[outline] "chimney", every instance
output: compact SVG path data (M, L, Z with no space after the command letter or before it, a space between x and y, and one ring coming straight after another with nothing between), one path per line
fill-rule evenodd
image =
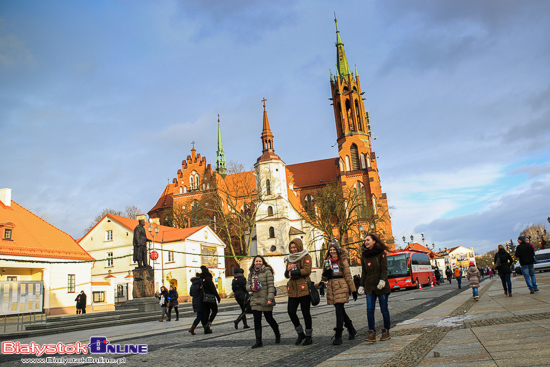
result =
M143 219L144 220L146 221L146 214L139 214L137 215L136 216L136 220L138 220L138 221Z
M11 207L11 195L12 189L8 188L2 188L4 189L0 189L0 201L6 206Z

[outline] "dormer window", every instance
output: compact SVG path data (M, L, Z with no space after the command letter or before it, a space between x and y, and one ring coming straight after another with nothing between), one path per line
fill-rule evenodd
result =
M4 239L9 240L13 239L12 238L12 230L10 229L5 229L4 232Z

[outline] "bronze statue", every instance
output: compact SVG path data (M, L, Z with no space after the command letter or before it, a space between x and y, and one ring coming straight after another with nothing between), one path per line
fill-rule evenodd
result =
M145 223L145 219L140 219L139 224L135 227L134 232L133 242L134 250L133 257L133 261L138 263L138 268L151 268L148 264L147 240L145 229L144 227Z

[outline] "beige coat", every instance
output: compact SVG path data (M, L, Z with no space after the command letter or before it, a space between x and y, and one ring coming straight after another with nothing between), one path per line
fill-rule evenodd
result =
M348 254L346 250L342 249L341 254L342 259L338 263L340 267L340 275L343 275L343 278L333 278L329 279L325 277L321 278L327 283L327 304L333 305L339 303L349 303L349 294L356 291L356 289L351 274L348 261Z
M251 298L250 303L252 310L261 311L272 311L275 303L274 292L275 292L274 281L273 273L270 267L265 267L261 269L258 275L259 280L263 287L258 291L254 291ZM249 273L246 287L247 291L252 292L252 276L256 273L252 269ZM266 304L268 300L272 301L271 305Z

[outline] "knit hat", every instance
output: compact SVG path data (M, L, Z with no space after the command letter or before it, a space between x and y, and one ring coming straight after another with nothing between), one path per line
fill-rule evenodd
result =
M340 247L338 242L337 239L333 239L329 244L327 250L329 251L331 247L333 247L337 250L339 250Z
M469 264L470 266L474 265L474 263L472 260Z
M244 270L241 268L235 268L234 270L234 274L244 274Z
M519 240L523 242L526 242L526 237L524 236L519 236L518 239Z

